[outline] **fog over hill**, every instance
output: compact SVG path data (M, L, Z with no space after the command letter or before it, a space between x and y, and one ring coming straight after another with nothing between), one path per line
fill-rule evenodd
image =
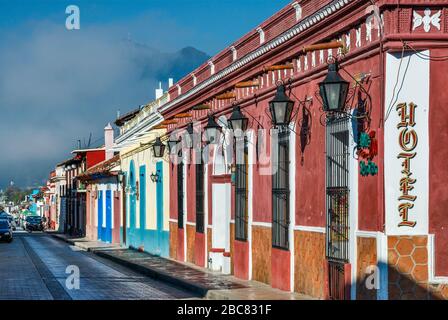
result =
M88 140L89 134L93 135L92 144L97 145L102 144L102 131L105 125L115 119L118 109L123 113L154 99L154 91L160 80L166 90L168 78L173 77L175 82L209 59L207 54L190 46L173 52L165 52L146 44L138 43L129 39L121 40L102 29L81 30L75 33L67 33L57 25L43 24L42 28L37 28L24 39L13 34L0 34L0 107L2 118L0 129L0 188L5 187L13 179L18 186L29 186L42 183L56 163L70 157L70 151L76 147L78 138L83 143Z

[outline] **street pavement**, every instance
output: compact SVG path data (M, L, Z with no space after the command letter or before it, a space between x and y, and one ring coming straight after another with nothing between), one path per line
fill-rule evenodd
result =
M123 266L119 265L56 239L44 233L26 233L17 231L13 243L0 242L0 300L129 300L189 299L195 297L193 293L174 287L166 283L143 276ZM79 289L76 288L76 281L73 282L74 272L79 267Z

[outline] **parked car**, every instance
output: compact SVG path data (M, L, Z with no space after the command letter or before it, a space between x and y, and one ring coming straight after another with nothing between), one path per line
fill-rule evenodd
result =
M8 220L9 219L0 219L0 240L5 240L10 243L13 239L13 234L11 225Z
M44 229L42 218L39 216L27 216L24 223L24 227L25 231L30 231L28 232L37 231L43 231Z

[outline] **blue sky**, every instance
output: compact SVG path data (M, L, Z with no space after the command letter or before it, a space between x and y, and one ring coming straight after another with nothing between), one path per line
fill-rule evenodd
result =
M225 48L289 3L288 0L101 0L0 0L0 110L2 118L0 129L0 188L5 187L12 179L20 186L30 186L42 184L56 164L70 157L70 151L76 148L78 140L85 141L92 133L95 144L101 144L104 126L116 119L117 110L125 112L152 100L159 80L164 82L176 72L175 80L196 67L191 58L179 58L179 50L186 47L193 47L211 56ZM76 5L80 8L81 30L69 31L65 29L65 8L69 5ZM200 64L208 57L200 53L195 64ZM169 69L176 64L176 70Z
M211 55L215 54L292 1L286 0L121 0L70 0L0 0L0 29L6 30L43 21L58 23L63 27L65 19L65 9L69 4L77 5L81 12L81 29L100 25L121 26L120 31L117 36L125 37L130 36L136 41L145 43L149 41L154 42L153 33L162 34L153 45L161 49L172 50L187 46L192 46L204 51ZM176 36L179 32L181 37Z

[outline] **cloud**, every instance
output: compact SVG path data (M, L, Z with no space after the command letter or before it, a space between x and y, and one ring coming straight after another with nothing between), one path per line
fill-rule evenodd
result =
M48 22L35 22L30 25L22 26L16 30L0 33L0 173L0 188L13 179L20 185L42 182L56 163L67 158L79 139L87 138L92 131L97 144L101 142L102 130L107 123L114 120L117 110L124 112L153 99L153 91L159 80L167 81L168 73L177 73L178 77L189 70L172 70L169 66L174 60L185 68L192 68L191 63L184 63L178 53L168 54L154 48L138 45L121 37L125 27L108 25L84 27L77 31L68 31L61 25ZM205 54L199 53L195 66L207 58Z

